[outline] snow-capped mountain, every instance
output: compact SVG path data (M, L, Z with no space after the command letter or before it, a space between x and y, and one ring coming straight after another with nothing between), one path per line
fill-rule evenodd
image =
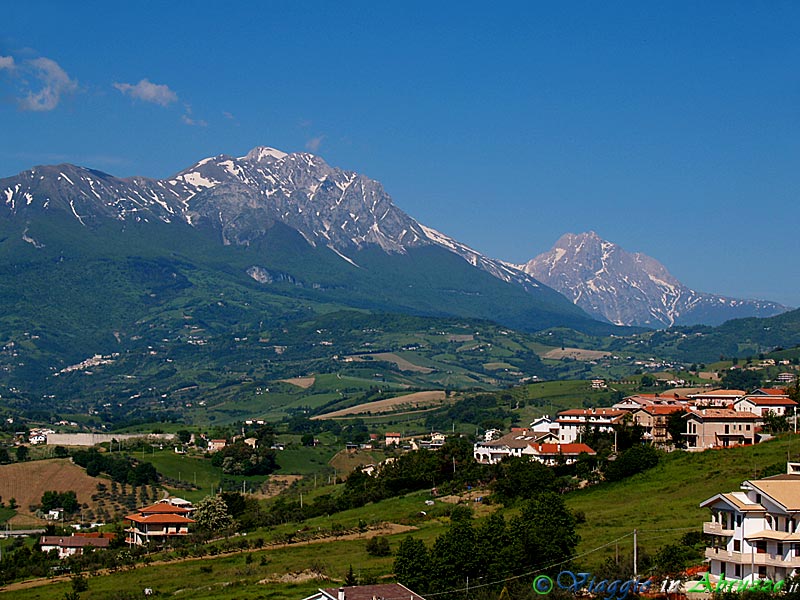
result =
M222 155L205 159L167 179L159 180L137 177L121 179L96 171L67 164L32 168L16 177L0 180L0 201L13 215L57 208L68 212L84 226L104 218L141 221L159 220L167 223L180 219L195 227L211 227L218 231L224 243L246 245L276 222L281 222L300 232L309 244L327 246L352 263L349 253L367 245L376 245L388 253L405 253L409 248L435 244L459 255L473 265L503 280L534 288L540 286L533 278L515 267L487 257L435 230L420 224L396 206L379 182L354 172L330 167L322 158L306 153L286 153L263 145L238 158Z
M587 315L535 278L515 266L485 256L454 239L421 224L397 207L379 182L357 173L329 166L321 157L306 153L288 153L262 145L239 157L222 155L206 158L167 179L119 178L101 172L68 164L37 167L0 181L0 214L24 222L38 215L62 215L89 230L108 222L149 224L184 224L199 232L210 232L221 244L247 247L266 238L278 223L299 233L312 249L329 249L353 267L364 268L365 250L378 249L386 256L405 256L420 249L435 248L457 256L479 270L537 297L544 313L562 313L588 321ZM444 293L474 296L481 286L476 279L469 290L440 290ZM247 273L265 273L263 265L254 263ZM46 244L48 240L28 236L38 244ZM474 316L490 317L482 311ZM530 309L518 308L520 315ZM489 298L481 300L488 306Z
M768 301L735 299L692 290L673 277L660 262L644 254L627 252L618 245L602 239L594 232L578 234L567 233L558 240L551 250L536 257L519 268L560 292L590 314L619 325L630 325L660 328L665 326L698 324L717 325L731 318L772 316L787 311L787 307Z

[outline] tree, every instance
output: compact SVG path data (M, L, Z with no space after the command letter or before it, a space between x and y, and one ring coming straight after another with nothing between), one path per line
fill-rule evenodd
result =
M512 503L519 498L530 498L541 492L554 489L555 476L552 470L539 462L519 457L508 457L501 461L496 468L496 478L493 484L493 489L500 501L506 504Z
M207 496L198 502L194 515L198 528L206 531L215 532L220 532L232 527L234 523L233 518L228 511L228 507L223 498L219 495Z
M567 508L561 495L553 492L545 492L525 504L519 515L513 519L510 526L511 538L514 542L514 555L520 557L517 568L531 568L543 565L558 565L557 569L563 569L562 563L570 560L579 541L579 537L575 531L575 517Z
M54 447L54 456L57 458L65 458L69 456L69 452L65 447L58 445Z
M477 541L471 518L467 518L463 513L455 519L451 519L450 527L435 540L431 554L431 574L437 590L455 589L465 582L466 577L476 577L480 558L475 551Z
M372 556L377 556L381 557L385 556L389 556L391 552L388 540L382 536L376 536L367 540L366 549L367 553Z
M605 470L605 478L609 481L617 481L641 472L653 467L658 464L660 457L659 451L653 447L648 445L635 446L619 454L615 460L609 462Z
M11 458L6 448L0 448L0 464L7 464L11 462Z
M422 593L427 592L430 580L430 556L427 548L421 540L408 536L400 542L397 550L394 565L394 573L398 581L409 588Z
M732 389L751 390L759 388L762 384L761 377L758 372L744 369L733 369L725 372L722 377L722 383L725 388Z
M27 446L22 445L16 448L16 458L18 462L22 462L28 460L30 451Z
M680 448L685 447L685 439L683 434L686 430L686 422L684 418L687 413L685 410L681 409L668 415L667 420L667 432L675 447Z
M355 574L352 565L350 563L349 568L344 580L344 587L357 586L358 584L358 580Z

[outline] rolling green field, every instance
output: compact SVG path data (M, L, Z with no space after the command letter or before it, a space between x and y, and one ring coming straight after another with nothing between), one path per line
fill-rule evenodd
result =
M575 564L582 569L593 570L618 552L622 560L628 560L632 550L632 531L637 528L640 557L654 553L664 545L677 542L687 531L702 531L702 523L709 518L708 511L699 507L700 502L718 493L737 490L743 480L760 476L767 470L783 470L787 457L800 457L800 438L788 436L756 446L698 453L675 452L664 457L657 467L622 482L605 484L567 494L566 501L570 508L585 515L586 521L577 528L581 539ZM351 563L357 573L375 578L391 574L392 558L374 558L365 553L365 540L357 532L354 539L339 539L323 543L304 542L252 552L141 567L134 570L90 578L90 590L80 595L83 600L93 600L134 597L143 587L151 587L161 594L182 598L268 598L278 600L298 600L321 586L336 587ZM389 522L417 528L411 534L430 544L447 526L448 505L437 501L433 507L425 506L428 492L418 492L329 516L307 520L300 529L305 532L352 530L358 526ZM311 567L336 580L329 583L257 583L273 574L297 573ZM14 599L60 599L69 586L62 582L26 590L14 590ZM298 524L289 523L271 530L250 533L247 537L262 537L266 540L281 539L298 532ZM406 533L387 536L394 550ZM114 595L116 590L128 590L132 595ZM500 507L482 507L484 511Z
M601 547L637 529L640 552L654 552L663 545L675 543L688 531L702 531L702 522L709 520L709 510L698 507L700 503L718 493L737 491L743 480L759 477L770 466L785 472L787 454L795 459L800 455L800 438L792 435L754 446L692 453L678 451L666 456L656 468L620 482L603 484L567 495L567 504L573 511L583 511L587 522L578 528L581 540L578 550L579 554ZM617 552L613 543L581 559L590 567L596 567ZM620 553L632 554L632 535L619 542Z

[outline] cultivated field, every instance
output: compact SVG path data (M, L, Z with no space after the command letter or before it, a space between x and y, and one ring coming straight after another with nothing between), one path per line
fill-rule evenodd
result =
M307 377L298 377L287 379L279 380L279 381L294 385L303 389L307 389L314 385L316 378L313 376L309 376Z
M583 349L577 348L556 348L551 350L542 355L542 358L557 360L564 358L568 358L585 361L592 360L596 360L611 356L610 352Z
M437 406L444 404L448 398L444 390L419 392L382 400L366 403L340 410L312 417L312 420L343 418L370 413L374 414L415 410Z
M351 355L348 358L356 362L366 362L371 360L375 360L393 363L402 371L417 372L427 374L432 373L434 369L417 365L394 353L378 353L374 354Z
M38 505L45 491L65 492L71 490L76 492L77 499L81 504L87 503L91 509L96 504L90 497L97 492L97 483L110 484L108 480L87 476L84 470L65 459L46 460L26 462L0 466L0 496L6 504L13 497L18 505L18 514L10 520L14 524L31 523L35 517L29 509L30 505Z

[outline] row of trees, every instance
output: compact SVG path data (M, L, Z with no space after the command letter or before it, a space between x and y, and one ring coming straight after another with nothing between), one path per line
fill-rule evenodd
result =
M111 477L113 481L139 486L157 483L159 479L158 473L151 463L136 460L130 457L122 456L118 454L101 454L95 447L90 449L77 451L72 454L73 461L86 469L87 475L94 476L104 473Z
M450 528L437 538L430 548L423 541L409 536L402 541L395 555L394 572L399 582L420 593L463 592L471 580L474 586L482 580L487 583L534 571L554 574L565 568L571 559L579 540L575 530L576 518L565 506L562 496L550 491L544 491L524 503L518 515L508 521L497 511L479 524L474 523L469 508L458 506L452 511Z

